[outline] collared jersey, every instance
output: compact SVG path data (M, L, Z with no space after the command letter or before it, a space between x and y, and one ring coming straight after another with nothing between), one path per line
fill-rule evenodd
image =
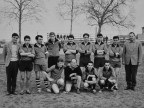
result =
M52 67L51 74L51 78L54 78L52 79L57 80L61 78L62 72L64 72L64 67L59 68L57 65L53 65Z
M19 53L25 52L23 53L29 53L29 52L33 54L35 54L34 47L34 45L33 47L30 43L27 47L26 44L22 44L20 48ZM32 57L22 56L21 55L20 60L25 60L23 61L27 60L25 61L32 60Z
M122 56L122 52L123 52L121 47L118 43L117 45L112 44L110 47L110 53L109 51L110 59L113 61L121 61L121 59L120 59ZM117 57L116 58L116 53L119 53L119 56Z
M47 47L46 49L45 45L41 44L40 48L37 44L34 44L35 56L34 64L35 62L35 64L46 65L47 62L45 53L47 52Z
M76 59L76 55L78 52L78 45L77 44L73 42L72 44L68 42L68 44L67 42L64 46L64 50L63 48L64 52L64 53L68 50L76 50L76 53L69 54L65 54L65 61L71 61L72 59Z
M93 45L92 50L94 54L95 57L105 57L105 53L106 55L108 51L106 46L102 41L100 44L96 41ZM104 50L104 54L103 55L99 55L97 54L97 50Z
M115 79L116 76L115 75L114 69L111 67L110 66L108 70L107 71L105 67L102 67L99 71L100 80L101 79L103 79L103 77L107 79L112 78L110 79Z
M97 75L95 71L97 70L94 68L93 68L90 70L87 69L89 68L86 68L85 73L85 81L89 75L95 75L95 78L98 78L98 73Z
M51 40L50 38L47 43L44 45L46 46L48 51L49 51L49 56L59 56L59 52L61 48L61 45L58 39L55 39L55 40L54 44Z
M80 52L81 56L84 56L85 53L82 53L82 51L88 52L87 51L93 52L92 51L92 44L89 42L86 44L83 42L79 44L79 54ZM90 54L86 54L88 55L90 56Z

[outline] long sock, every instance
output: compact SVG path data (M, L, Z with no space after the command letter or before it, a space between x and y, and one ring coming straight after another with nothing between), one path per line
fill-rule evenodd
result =
M49 87L48 80L46 79L45 78L44 82L46 89Z
M37 89L40 90L41 89L40 84L40 79L36 79L36 81Z

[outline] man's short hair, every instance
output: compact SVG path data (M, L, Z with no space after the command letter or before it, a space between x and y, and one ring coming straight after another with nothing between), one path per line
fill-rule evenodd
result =
M88 36L89 38L89 34L88 33L84 33L83 36L83 37Z
M74 60L77 62L77 59L74 59L75 58L71 59L71 62Z
M13 32L12 37L17 36L18 37L20 36L16 33L14 33Z
M132 34L135 36L135 33L134 32L130 32L129 35Z
M50 32L49 34L50 36L53 35L55 36L55 33L54 32Z
M25 35L27 36L24 36L24 40L29 39L31 39L29 35Z
M113 40L116 39L120 40L119 39L119 36L113 36Z
M68 37L68 39L71 38L75 39L74 38L74 37L71 33Z
M100 33L96 35L98 36L96 37L102 37L104 36Z
M43 38L43 36L41 35L37 35L35 38L37 41L39 37Z
M105 60L105 63L110 63L110 60Z
M64 59L60 57L59 57L57 61L57 63L60 62L64 62Z
M90 63L94 64L93 63L92 61L88 61L87 64L88 65Z

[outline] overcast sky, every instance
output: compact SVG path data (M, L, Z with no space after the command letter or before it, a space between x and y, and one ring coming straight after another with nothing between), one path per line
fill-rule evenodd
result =
M57 9L57 5L59 0L50 0L45 4L47 8L48 12L42 19L42 22L40 23L32 23L28 22L23 24L22 33L22 39L24 35L30 35L32 38L33 43L34 42L34 38L37 34L42 34L44 37L45 40L46 38L47 33L52 31L56 33L65 34L69 34L70 28L70 22L68 21L64 21L59 15ZM113 30L113 29L109 27L110 28L105 28L102 32L103 34L109 36L107 37L111 37L114 35L124 34L128 34L130 31L134 31L137 34L142 32L141 27L143 27L144 25L144 13L143 15L144 7L144 0L138 0L135 5L135 21L136 27L132 30L125 30L121 31ZM88 26L86 20L82 18L78 18L81 20L77 20L74 22L73 33L76 35L78 35L82 37L82 34L86 32L90 34L92 35L90 36L94 36L95 32L95 27ZM11 34L18 31L17 23L12 23L10 26L7 22L9 21L5 20L1 20L3 21L0 21L0 39L4 39L8 40L11 39ZM0 3L1 7L2 5L2 3Z

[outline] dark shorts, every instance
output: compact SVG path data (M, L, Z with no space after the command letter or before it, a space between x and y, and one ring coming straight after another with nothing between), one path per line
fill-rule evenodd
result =
M48 67L50 67L54 65L56 65L57 61L59 57L60 56L51 56L49 57L48 58Z
M91 59L90 60L90 55L88 56L80 56L80 60L79 65L81 67L86 67L88 63Z
M105 63L105 58L99 58L95 57L94 60L94 67L96 68L103 67Z
M47 67L47 65L45 65L35 64L34 66L34 70L37 71L46 71Z
M19 64L19 69L21 72L28 71L32 71L33 69L33 62L31 61L20 61Z
M121 68L121 62L119 61L110 61L112 67L115 68Z
M105 87L109 87L107 88L110 89L116 84L111 82L110 82L107 80L105 80L105 84L104 85L100 83L100 80L98 83L101 89Z

